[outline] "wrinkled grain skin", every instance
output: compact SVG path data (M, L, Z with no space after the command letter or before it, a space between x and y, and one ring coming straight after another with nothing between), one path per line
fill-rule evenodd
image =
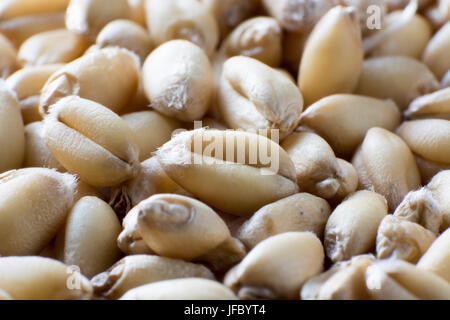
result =
M89 40L94 41L96 37L103 27L109 22L118 19L125 19L130 17L131 11L127 0L71 0L66 12L65 23L68 30L85 37Z
M341 6L337 6L327 12L315 26L306 44L302 57L299 70L298 83L305 100L305 105L308 106L320 99L331 94L342 93L352 93L356 88L362 67L363 57L363 51L361 43L361 32L355 9L351 7L345 8Z
M249 216L264 205L296 193L298 189L296 182L295 168L285 151L272 141L262 136L253 133L199 129L191 131L183 132L177 135L159 149L157 153L157 158L166 174L174 181L186 190L207 204L225 212L241 216ZM274 161L254 154L256 158L253 165L249 158L250 146L258 146L259 151L269 149L271 153L265 153L269 158L272 153ZM215 159L208 153L213 145L218 145L217 150L234 150L234 157L233 161L226 161L225 152L218 151ZM241 150L240 157L236 158L236 150ZM210 185L221 186L216 188L210 188ZM195 150L195 146L199 146L198 150ZM245 155L244 159L238 158Z
M42 120L42 117L39 112L39 103L41 90L50 76L65 65L61 64L47 64L40 66L30 66L18 70L6 79L6 84L8 88L16 93L18 98L24 124L29 124L29 123Z
M250 57L260 61L272 67L276 67L280 64L282 56L282 28L275 19L268 17L257 17L248 20L238 25L223 42L220 47L219 52L227 57L241 55Z
M42 90L40 105L40 111L43 115L47 114L50 106L66 96L77 95L83 98L95 101L109 108L115 112L118 112L125 107L135 93L138 85L139 75L138 68L139 68L136 56L128 50L120 48L104 48L106 49L96 50L71 62L56 72L50 77Z
M373 128L368 131L364 140L354 156L352 162L358 173L360 186L361 188L374 191L385 197L388 203L390 212L393 212L403 199L408 192L419 188L421 180L419 172L412 153L406 143L399 137L393 133L381 128Z
M326 141L316 134L308 132L295 132L289 136L281 143L281 147L285 150L291 159L295 166L298 187L301 191L310 193L326 199L330 199L340 197L344 197L349 193L356 190L354 183L346 184L348 175L353 173L340 166L335 156L333 151ZM348 186L351 190L346 190ZM353 178L357 180L357 176Z
M417 264L417 267L434 273L450 282L450 229L448 229L442 233L425 253L422 257Z
M17 54L16 50L11 42L7 38L0 34L0 54L1 58L0 63L0 79L5 79L17 69L18 65L17 58Z
M141 232L138 225L138 219L140 210L140 206L135 206L132 210L127 213L122 222L122 226L123 228L117 239L117 245L121 251L128 255L154 254L154 252L144 241L141 235Z
M145 28L134 22L123 19L120 19L109 22L101 31L96 38L96 45L100 48L118 46L129 50L133 52L139 57L141 62L145 61L145 59L152 50L153 48L153 42Z
M1 20L42 13L58 12L59 11L65 10L70 0L54 0L50 1L46 0L4 0L0 5L0 18Z
M0 173L13 169L17 169L20 168L24 159L25 147L24 127L20 110L20 107L15 94L9 89L4 81L0 79L0 161Z
M347 261L336 262L329 270L319 275L308 280L303 286L301 290L301 300L367 300L370 298L368 294L364 276L367 268L375 259L372 255L361 255L353 257Z
M0 254L5 256L18 255L37 255L54 237L63 224L67 213L72 205L76 186L77 184L74 176L70 174L62 174L49 169L39 168L29 168L27 169L13 170L0 175L0 193L2 200L0 207Z
M339 4L338 1L332 0L308 0L304 1L292 0L263 0L262 3L269 14L277 19L284 28L290 31L297 32L307 32L318 22L321 17L327 13L330 9Z
M212 55L219 41L219 29L216 21L208 9L201 1L193 0L166 0L162 2L158 0L147 0L146 5L146 20L150 35L156 45L160 45L168 41L176 39L182 39L190 41L202 48L208 56Z
M189 260L193 260L207 253L217 247L231 236L227 227L223 220L209 207L197 200L183 196L171 194L155 195L140 203L135 210L139 210L138 217L138 226L141 235L145 243L159 255L167 257ZM185 248L187 243L189 243L189 248Z
M426 47L422 58L424 62L436 76L439 80L442 78L450 67L450 59L447 53L450 48L450 42L449 38L450 32L450 22L448 22L443 26L441 27L428 43L427 47Z
M68 214L65 226L60 232L56 241L60 241L61 248L59 254L60 260L69 265L77 265L84 276L91 278L97 274L105 270L117 261L120 256L120 252L117 246L116 241L121 229L120 223L114 212L109 205L99 198L90 196L86 196L77 201L71 210Z
M436 78L426 65L414 59L403 56L385 56L383 57L371 58L364 61L358 85L356 89L355 93L381 99L392 99L402 111L406 109L410 102L421 95L427 94L440 89L440 84Z
M228 127L235 129L253 130L266 129L278 129L280 139L284 138L297 127L303 107L303 98L295 84L288 78L279 72L256 60L251 58L239 56L228 59L224 65L217 96L218 110ZM241 70L248 70L248 73L243 74Z
M58 29L37 34L27 39L21 46L18 52L18 62L22 65L40 65L60 63L67 63L81 56L87 48L87 43L79 36L65 29Z
M298 299L300 289L306 280L318 274L322 271L324 258L324 254L322 245L320 241L313 233L307 232L287 232L267 238L261 242L252 250L248 254L241 263L232 268L226 275L224 281L225 285L232 289L240 299Z
M199 0L205 5L215 18L217 22L222 38L224 37L239 25L240 23L250 19L254 15L258 14L258 9L260 9L260 0Z
M433 93L419 97L414 100L409 104L408 109L405 110L404 115L409 119L434 118L438 118L443 119L450 120L450 88L444 88Z
M58 162L62 164L68 171L77 174L84 181L94 186L115 186L135 176L139 167L139 152L134 133L120 117L106 107L91 101L74 96L70 96L60 100L50 108L50 113L44 121L44 142Z
M432 26L424 17L419 14L412 15L407 21L403 21L401 26L390 32L385 30L402 20L402 11L394 11L385 16L383 21L384 25L382 30L374 33L374 37L378 36L385 33L384 38L368 52L372 56L391 56L395 55L406 56L420 60L425 49L432 35Z
M401 115L396 105L393 101L370 98L365 96L345 94L337 94L323 98L307 108L301 117L300 125L309 128L326 139L335 152L339 155L347 156L352 154L363 140L368 130L373 127L380 127L392 131L400 124L401 119Z
M56 260L34 256L26 257L0 257L0 287L8 293L12 299L19 300L66 300L89 299L92 295L93 290L89 280L80 274L71 274L68 270L68 266ZM79 288L71 289L68 288L68 284L79 285Z
M35 34L52 30L63 28L65 27L65 11L60 11L60 12L36 14L19 17L0 21L0 32L7 37L18 47L27 39Z
M436 234L445 230L450 226L450 199L448 195L450 191L450 170L445 170L435 175L431 181L424 187L418 190L408 193L402 202L398 207L394 213L394 215L407 220L418 223Z
M45 168L56 169L61 172L65 171L64 167L57 161L48 148L44 142L43 137L43 121L38 121L28 124L25 128L25 154L23 166L28 168L33 167L41 167Z
M179 120L188 122L201 119L206 113L209 107L213 91L213 77L212 68L208 58L201 48L185 40L174 40L163 44L152 52L145 61L143 68L143 84L146 95L154 109L170 117L174 117Z
M428 119L424 120L405 121L397 130L398 135L403 138L410 148L413 153L426 160L440 163L446 165L450 165L450 120L434 119Z
M324 245L327 256L334 262L347 260L354 256L369 252L375 245L378 226L387 213L387 206L383 197L374 192L362 190L355 193L346 198L332 213L328 220L325 228Z
M133 178L129 180L124 184L112 189L111 194L111 204L117 212L122 212L127 213L132 208L142 201L155 194L164 193L170 193L190 196L192 195L171 179L167 175L162 168L156 157L152 157L142 162L140 166L138 174Z
M338 168L339 166L340 175L342 178L340 182L340 185L338 189L335 197L330 200L334 201L341 201L348 195L356 191L358 187L358 174L354 166L349 162L343 159L337 158Z
M138 287L134 289L130 290L121 297L120 300L188 300L237 300L237 298L233 293L233 292L219 282L207 279L193 278L187 278L183 279L175 279L162 281Z
M187 262L180 260L162 257L154 255L133 255L123 258L106 271L99 274L91 280L95 294L110 299L118 299L128 291L132 289L140 286L165 280L187 278L201 278L214 280L215 278L212 272L203 265Z
M307 193L299 193L283 199L282 199L267 205L258 210L254 215L241 226L237 232L237 237L250 249L254 247L262 241L270 237L281 233L298 231L299 232L314 232L319 239L322 237L326 222L331 212L329 204L323 199Z
M446 300L450 299L450 284L444 279L430 272L419 268L412 264L401 260L391 259L379 260L372 263L366 270L366 282L369 289L369 293L374 299L381 300L409 300L413 299L432 300Z
M392 258L404 260L415 264L427 250L436 238L435 234L416 223L408 221L392 215L388 215L381 222L377 232L376 246L377 258L380 259Z
M136 112L123 115L122 118L129 126L132 129L136 136L139 147L139 155L140 161L144 161L150 158L155 151L170 139L174 131L182 127L182 124L174 119L160 114L155 111L143 111L139 112Z

